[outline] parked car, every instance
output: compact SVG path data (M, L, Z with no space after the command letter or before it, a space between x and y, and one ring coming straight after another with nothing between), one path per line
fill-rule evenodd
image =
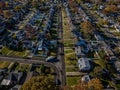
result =
M46 58L46 62L57 62L58 61L57 57L53 56L50 56Z

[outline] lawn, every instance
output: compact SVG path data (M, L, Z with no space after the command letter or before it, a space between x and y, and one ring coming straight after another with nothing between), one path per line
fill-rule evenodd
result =
M78 72L78 67L72 66L74 67L68 67L70 66L66 67L66 72Z
M24 57L24 56L26 53L26 51L18 52L19 51L14 51L12 52L8 55L13 56ZM26 54L26 56L27 56L27 55Z
M120 36L120 33L118 32L113 32L113 35L118 36Z
M4 46L1 50L1 51L3 55L7 55L11 50L9 48L5 47Z
M10 64L10 62L5 61L1 61L3 62L0 62L0 68L5 69L3 68L8 68L8 67Z
M65 39L64 42L64 46L67 47L73 47L74 45L74 40L70 39Z
M77 59L75 53L68 53L70 54L65 54L65 62L68 67L69 65L72 66L70 65L76 66L77 63Z
M68 86L72 85L76 85L78 82L79 79L80 81L80 77L66 77L67 83Z
M62 15L63 21L63 29L64 43L65 47L72 47L74 44L74 40L70 30L69 21L68 23L68 18L64 10L63 11Z
M63 28L64 32L63 33L64 39L71 39L72 37L69 24L67 15L66 14L64 10L63 11L62 15L63 21Z
M25 55L26 51L22 51L22 52L10 50L9 48L5 47L3 47L1 51L3 55L15 56L22 57ZM27 56L27 55L26 54L26 56Z
M24 64L20 63L22 64L18 64L16 68L14 69L18 71L23 71L21 72L25 71L26 71L26 72L30 70L30 68L29 64Z
M65 54L72 53L74 52L74 50L70 48L69 49L65 49Z

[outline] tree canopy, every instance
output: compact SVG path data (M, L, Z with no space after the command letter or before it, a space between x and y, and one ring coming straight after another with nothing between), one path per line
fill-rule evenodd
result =
M50 77L46 76L35 76L37 77L33 77L29 80L27 80L29 81L23 84L25 85L22 86L21 90L59 90L59 89L53 82L53 81Z

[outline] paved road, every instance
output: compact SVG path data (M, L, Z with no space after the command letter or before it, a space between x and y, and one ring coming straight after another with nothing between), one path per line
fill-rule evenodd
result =
M61 86L67 85L66 84L66 77L65 66L64 53L64 47L63 42L59 42L62 41L63 41L63 32L62 19L62 15L61 6L58 11L59 11L59 15L58 20L59 23L58 28L58 35L59 41L58 46L57 57L59 61L60 62L55 63L56 67L60 70L60 78Z

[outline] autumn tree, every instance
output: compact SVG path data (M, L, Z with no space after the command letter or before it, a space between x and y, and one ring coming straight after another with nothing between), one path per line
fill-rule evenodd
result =
M5 3L5 7L9 7L9 2L7 0Z
M118 55L120 55L120 48L116 47L115 49L114 47L114 52Z
M21 86L21 90L59 90L59 88L54 84L52 79L50 77L46 76L35 76L37 77L33 77L29 80L27 81L29 82L24 83L22 87Z
M19 11L22 7L23 6L19 6L19 5L15 7L15 11Z
M81 82L80 81L77 85L71 86L64 86L62 90L88 90L88 86L87 83Z
M115 12L119 10L117 6L115 5L107 5L107 6L103 11L103 13L107 14Z
M4 10L3 13L5 18L10 18L12 15L11 11L9 10Z
M69 86L65 86L61 89L64 90L73 90L73 87Z
M101 79L95 78L94 78L88 82L88 90L103 90L103 86L101 81L99 80Z
M82 35L85 36L87 38L91 38L91 34L92 35L94 31L94 27L92 23L89 21L85 21L81 23L81 27L82 31L80 31L84 34Z
M72 90L88 90L88 84L84 82L80 82L72 88L74 89Z
M94 78L87 83L80 81L79 81L77 85L71 86L64 86L62 90L102 90L103 88L103 86L101 82L98 78Z

